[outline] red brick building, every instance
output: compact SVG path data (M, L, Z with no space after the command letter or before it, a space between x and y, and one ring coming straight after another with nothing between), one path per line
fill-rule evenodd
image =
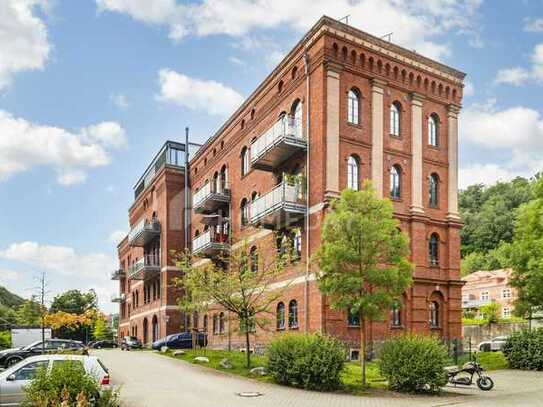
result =
M111 300L120 303L118 337L129 335L138 336L145 345L165 335L178 332L181 322L176 299L180 296L179 289L172 287L173 279L181 276L170 256L171 250L182 250L184 246L184 145L169 141L163 146L134 187L134 201L129 210L130 233L118 244L119 268L112 275L112 279L119 280L120 293Z
M256 330L254 342L260 344L283 331L325 332L339 337L354 348L358 347L357 321L340 312L331 310L315 281L315 274L306 261L320 245L321 226L330 202L346 187L359 188L365 179L371 179L379 194L392 200L402 231L410 237L412 260L415 264L414 285L404 294L401 309L390 312L388 320L368 325L369 341L376 341L398 331L433 332L446 339L461 337L460 222L457 207L457 171L458 114L461 104L464 73L324 16L317 23L191 160L189 177L193 192L190 233L193 253L212 258L231 243L243 240L256 247L275 232L288 236L300 258L285 272L283 284L290 284L282 299L274 305L277 321L266 331ZM217 311L192 321L192 325L208 331L210 345L216 347L239 343L239 339L225 314Z

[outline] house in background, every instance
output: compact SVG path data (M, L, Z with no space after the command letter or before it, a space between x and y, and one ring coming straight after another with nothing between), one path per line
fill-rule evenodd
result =
M481 306L492 303L497 303L500 307L500 318L508 318L512 316L514 307L513 303L516 298L516 290L509 286L509 282L512 270L508 269L501 269L490 271L477 271L462 278L465 283L462 289L462 308L464 312L474 312L477 316Z

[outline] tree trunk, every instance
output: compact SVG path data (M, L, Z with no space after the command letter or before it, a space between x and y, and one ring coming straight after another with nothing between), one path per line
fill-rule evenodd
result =
M245 330L246 348L246 367L249 369L251 366L250 344L250 336L248 327L246 326Z
M366 331L365 322L361 315L360 318L360 360L362 373L361 374L361 380L363 388L367 387L366 380L366 334L365 329Z

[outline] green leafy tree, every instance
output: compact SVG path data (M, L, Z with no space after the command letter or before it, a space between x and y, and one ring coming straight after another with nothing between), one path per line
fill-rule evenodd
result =
M107 324L106 320L103 315L99 315L95 320L93 325L93 329L92 333L95 340L108 340L113 338L113 332Z
M511 252L511 260L513 268L513 272L510 284L518 290L518 296L515 306L515 312L518 316L529 317L535 312L543 309L543 179L540 179L534 187L534 199L520 208L515 227L515 239Z
M347 311L360 317L360 349L362 372L362 384L366 387L366 322L384 319L387 312L411 284L413 265L408 261L409 245L407 237L398 228L399 223L393 216L392 203L387 199L379 199L368 181L361 191L347 190L343 191L340 198L332 204L332 208L325 218L322 235L322 242L316 256L320 270L318 274L318 281L321 291L329 297L332 308Z
M500 308L497 303L490 303L481 306L479 311L486 325L490 326L495 323L499 322L499 314Z
M40 326L42 316L45 310L42 307L35 299L33 296L32 298L24 301L22 305L17 309L16 316L17 324L25 326Z
M54 297L50 309L50 313L64 312L69 314L82 315L91 311L97 311L97 298L95 290L91 289L87 292L82 292L79 290L69 290ZM57 335L64 338L85 341L88 337L90 326L82 325L73 329L69 327L63 327L58 330Z
M461 268L462 277L477 271L484 270L486 271L507 268L511 268L511 260L513 244L512 243L506 242L501 242L501 244L496 248L485 253L479 252L474 252L470 253L462 259Z
M183 288L185 292L180 302L180 307L184 313L200 312L206 309L216 307L228 311L233 319L238 321L240 333L245 337L246 357L246 366L251 367L251 354L250 350L251 336L257 326L265 329L268 322L266 315L270 313L270 307L282 294L287 287L270 289L270 285L276 281L284 269L284 256L277 254L275 247L270 247L262 243L256 252L250 253L246 242L243 241L232 247L228 255L221 256L213 262L195 266L190 255L181 254L177 263L183 274L183 278L177 281L176 285ZM253 268L253 259L257 259L258 269Z

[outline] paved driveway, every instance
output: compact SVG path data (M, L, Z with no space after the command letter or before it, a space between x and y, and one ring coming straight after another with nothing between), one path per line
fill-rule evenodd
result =
M543 406L543 373L537 372L509 371L492 372L492 376L496 383L495 389L489 392L481 392L474 387L462 390L451 388L448 395L437 397L389 395L375 395L360 397L345 395L311 392L247 380L187 363L150 352L123 352L119 350L102 350L92 352L99 356L109 369L114 384L121 386L121 393L124 406L135 407L163 407L167 406L200 407L242 407L246 406L267 407L321 407L420 406L435 407L454 406L495 407L508 406ZM236 393L247 392L263 392L263 396L256 398L241 398Z

